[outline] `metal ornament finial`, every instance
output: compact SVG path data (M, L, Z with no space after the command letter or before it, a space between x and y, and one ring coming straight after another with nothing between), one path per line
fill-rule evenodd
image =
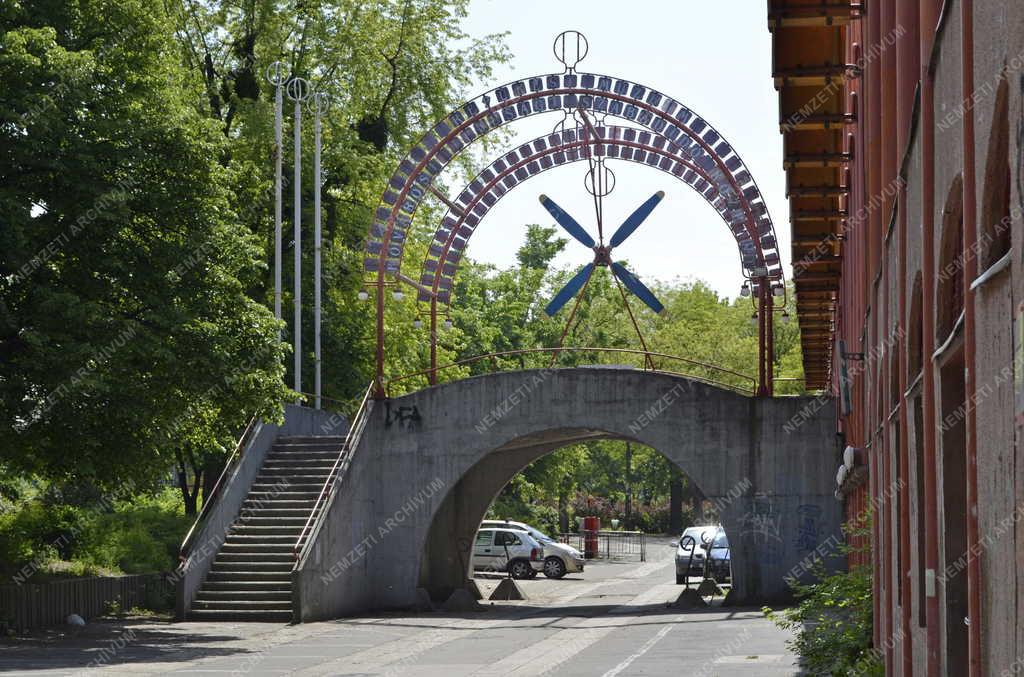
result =
M315 91L307 97L306 101L310 111L311 112L317 115L321 115L328 110L330 102L330 98L326 92L322 91Z
M555 39L553 45L553 52L555 57L565 68L567 72L572 72L581 61L586 57L589 50L589 43L583 34L575 30L561 32Z
M280 87L286 83L288 79L288 75L285 64L280 61L275 61L268 66L265 73L265 77L270 84L276 87Z
M289 80L286 87L289 98L294 101L303 102L309 97L311 89L309 81L300 77L296 77Z

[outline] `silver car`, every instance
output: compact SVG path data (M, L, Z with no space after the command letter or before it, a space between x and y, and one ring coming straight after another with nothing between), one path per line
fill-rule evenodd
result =
M525 523L508 520L484 520L480 528L493 528L502 527L526 532L544 546L544 553L543 574L549 578L560 579L568 573L583 573L585 565L585 560L583 554L567 544L556 541L544 533Z
M472 563L474 571L509 572L513 578L519 579L534 578L543 567L544 555L544 547L526 532L508 529L482 528L478 531L473 550Z
M688 576L703 576L707 551L703 546L712 543L718 532L723 529L718 525L706 525L686 528L678 540L673 541L672 545L676 548L675 561L676 584L684 584Z

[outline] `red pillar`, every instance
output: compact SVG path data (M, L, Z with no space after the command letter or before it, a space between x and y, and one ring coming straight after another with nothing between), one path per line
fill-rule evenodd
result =
M935 349L935 251L934 242L935 186L934 164L935 154L934 77L930 70L930 57L936 29L938 13L935 0L922 0L919 6L920 26L921 112L920 117L922 172L921 182L922 206L922 276L923 425L925 525L925 550L926 584L927 672L928 677L938 677L940 668L939 601L937 594L938 543L937 468L935 433L935 371L932 357Z
M972 403L976 390L975 340L976 334L974 293L970 286L977 275L977 262L976 251L977 233L974 108L965 105L962 121L963 127L963 240L964 264L963 286L964 310L965 390L968 404ZM969 676L978 677L982 674L981 661L981 552L979 546L976 410L974 406L967 406L965 419L966 429L967 560ZM974 94L973 23L973 0L961 0L962 52L962 95L964 101L969 101Z

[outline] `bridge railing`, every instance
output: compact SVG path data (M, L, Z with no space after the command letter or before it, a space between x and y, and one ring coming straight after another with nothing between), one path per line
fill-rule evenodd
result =
M364 428L372 399L375 383L371 383L367 389L351 422L340 452L327 478L293 547L293 554L297 563L301 561L307 545L312 541L311 537L325 517L327 507L334 492L351 460L352 452L358 443Z
M551 356L547 368L555 368L559 366L621 366L683 377L749 395L755 394L757 390L757 381L755 377L705 362L663 353L625 348L587 347L561 347L521 349L484 354L464 359L434 368L430 368L385 380L384 386L390 396L392 386L416 380L436 380L441 373L460 370L480 363L489 364L492 372L502 370L499 360L518 359L520 369L541 367L526 367L525 357L546 354ZM631 359L642 358L639 365L606 364L559 364L567 355L577 357L588 354L602 354ZM681 366L676 369L668 368L669 364Z

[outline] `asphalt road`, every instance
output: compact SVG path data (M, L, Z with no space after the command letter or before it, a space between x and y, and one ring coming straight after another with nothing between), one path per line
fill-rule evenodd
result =
M128 622L92 624L76 635L57 635L26 641L0 643L0 675L248 675L254 676L387 675L446 676L485 675L489 677L550 675L569 676L664 675L702 677L748 676L771 677L801 674L785 646L787 635L765 619L759 610L717 608L685 610L670 605L683 589L675 584L670 548L647 548L655 561L589 564L585 572L554 581L541 577L521 584L529 599L520 602L484 604L481 610L462 613L389 614L291 626L273 624ZM486 595L497 583L497 579L481 579L478 583Z

